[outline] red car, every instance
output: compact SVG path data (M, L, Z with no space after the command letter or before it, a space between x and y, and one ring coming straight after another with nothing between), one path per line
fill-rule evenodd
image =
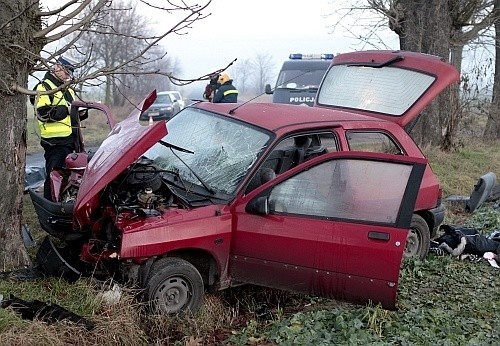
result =
M73 273L111 275L144 288L144 298L161 313L195 312L202 305L204 292L223 289L244 283L255 284L362 303L375 302L390 310L395 308L400 267L411 222L422 180L427 174L427 161L399 125L364 115L320 108L267 103L219 104L200 102L187 107L166 123L161 121L146 127L139 122L139 115L154 102L154 92L126 119L116 125L94 155L86 168L75 202L71 206L49 202L31 189L30 193L42 226L48 233L65 241L67 247L59 249L50 241L44 251L61 252L58 256ZM350 133L374 130L390 137L405 154L346 150Z

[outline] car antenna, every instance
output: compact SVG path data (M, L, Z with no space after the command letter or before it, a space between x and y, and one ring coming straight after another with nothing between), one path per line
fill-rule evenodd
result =
M267 93L265 91L250 99L234 108L229 111L229 114L233 115L235 111L239 108L254 100L259 97ZM313 71L311 70L307 70L300 74L289 79L289 80L282 82L279 86L286 84L295 79L307 73ZM277 86L272 89L273 91L275 90Z

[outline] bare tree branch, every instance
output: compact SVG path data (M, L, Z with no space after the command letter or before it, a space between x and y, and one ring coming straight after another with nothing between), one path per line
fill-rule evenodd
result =
M72 5L78 2L78 0L70 0L62 6L57 9L50 11L45 12L41 11L37 11L37 15L41 17L47 17L52 16L58 14L62 12L66 9L70 7Z
M212 0L208 0L203 4L188 5L185 0L177 2L171 1L165 1L166 5L157 6L149 1L138 0L144 4L158 10L163 10L168 13L179 12L188 12L183 16L166 31L159 34L146 35L129 32L120 32L106 23L106 12L125 10L127 9L113 9L109 0L69 0L55 10L42 12L37 9L36 13L40 16L59 16L54 22L35 34L34 39L42 39L48 43L65 39L66 41L61 47L43 56L33 53L19 45L11 44L8 48L22 52L33 62L33 71L49 70L52 66L56 57L69 51L79 50L78 45L80 40L89 33L105 35L109 35L142 41L143 45L140 49L133 51L126 58L116 61L109 65L99 66L93 61L90 65L94 67L71 82L81 85L88 80L90 85L94 81L113 75L123 75L132 74L136 76L145 75L154 75L165 76L175 85L182 86L198 81L209 80L212 74L222 72L232 65L236 60L229 62L227 66L198 77L190 78L178 78L170 71L165 71L159 68L147 68L148 65L160 60L167 54L167 52L152 58L146 55L149 51L158 46L165 37L172 34L185 35L194 23L209 16L202 13L210 4ZM28 95L37 94L14 82L8 83L12 92L18 92ZM88 48L83 53L85 57L84 61L79 63L77 67L89 64L92 55L92 47ZM76 4L79 4L68 13L63 13ZM30 5L37 4L34 0Z

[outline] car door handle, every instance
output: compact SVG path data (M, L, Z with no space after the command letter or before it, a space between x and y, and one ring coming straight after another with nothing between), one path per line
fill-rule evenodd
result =
M368 238L372 239L388 241L390 238L390 234L388 233L382 232L370 231L368 234Z

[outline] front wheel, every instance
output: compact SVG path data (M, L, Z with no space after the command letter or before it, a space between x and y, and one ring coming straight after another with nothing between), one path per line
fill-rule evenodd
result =
M197 269L190 263L180 258L163 258L154 263L147 281L145 289L145 297L153 311L163 314L194 313L200 308L203 301L204 289L203 281L201 276Z
M425 258L428 252L430 244L430 233L428 225L424 219L419 215L413 214L404 252L404 257L407 258L413 257L417 257L421 259Z

